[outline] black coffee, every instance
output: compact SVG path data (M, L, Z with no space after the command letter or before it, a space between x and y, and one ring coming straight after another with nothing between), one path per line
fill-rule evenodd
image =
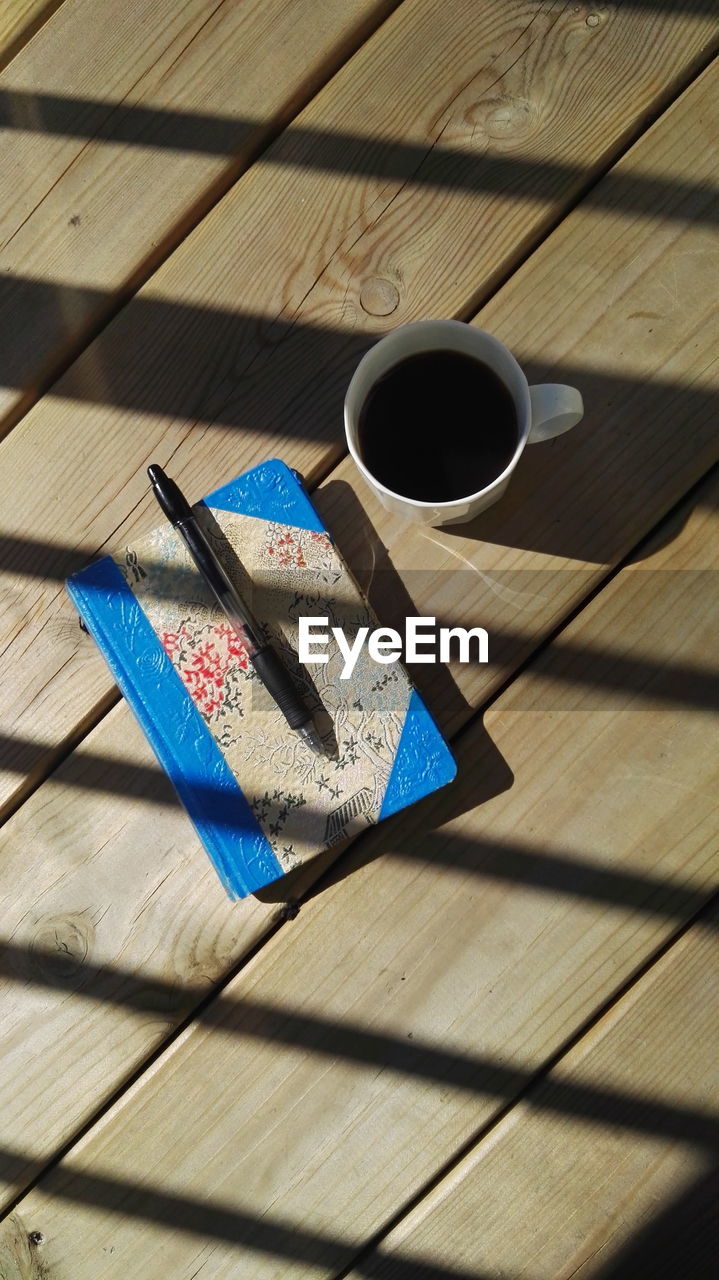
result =
M499 476L511 460L518 442L517 417L513 398L500 378L487 366L471 356L440 350L418 353L390 368L371 390L363 406L358 425L359 450L364 463L375 478L392 491L415 500L431 502L453 501L481 490Z

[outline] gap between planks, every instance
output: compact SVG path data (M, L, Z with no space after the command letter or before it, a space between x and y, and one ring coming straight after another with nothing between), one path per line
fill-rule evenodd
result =
M124 284L108 295L108 303L99 305L96 316L63 352L51 357L46 372L37 378L36 385L22 394L15 405L0 413L0 444L41 398L51 390L78 358L132 300L162 265L250 168L264 156L281 135L291 129L294 116L312 101L355 53L387 20L404 0L385 0L383 11L377 20L366 19L357 32L355 41L338 44L336 52L341 53L340 59L317 71L317 79L308 85L309 93L298 95L262 134L252 148L246 148L240 160L219 177L181 214L173 228L165 232L155 248L130 271ZM667 91L656 98L625 132L611 155L587 177L585 185L519 245L514 258L494 275L487 286L480 287L454 314L454 318L466 321L499 292L512 275L592 191L645 132L714 61L719 43L719 36L673 83ZM312 487L322 483L344 454L340 451L325 462L317 465L307 476ZM47 14L27 39L67 0L51 0Z
M701 501L696 504L696 509L690 515L690 519L687 530L680 535L680 546L676 547L667 544L664 536L665 530L660 530L659 535L656 539L657 546L650 549L655 564L648 566L650 573L652 568L667 567L671 569L680 568L685 565L691 565L697 556L702 562L702 550L707 527L707 520L702 514L702 505ZM630 613L635 619L630 629L631 638L630 645L643 635L644 620L637 613L636 609L637 599L636 592L640 589L641 575L647 571L640 566L635 566L625 570L623 584L616 585L614 590L610 591L611 603L607 605L610 615L616 620L624 615L628 602L630 607ZM656 958L657 947L655 943L652 947L652 938L658 935L653 925L645 935L645 949L643 957L641 947L637 949L636 945L628 944L624 961L624 971L631 982L635 981L638 970L645 963L647 949L652 957ZM367 877L367 867L364 867L364 874L357 867L353 867L354 871L359 874L360 886L353 884L352 911L357 910L359 903L363 901L360 911L360 920L370 904L371 911L376 911L376 901L377 883L373 887L369 885ZM274 958L274 965L269 965L270 987L279 983L279 988L283 988L283 980L282 976L283 970L287 963L293 960L297 948L295 944L299 943L300 961L309 944L303 936L303 930L301 926L299 935L291 940L287 938L288 946L284 948L286 953L291 950L292 958L285 954L284 958L280 963L279 972L277 972L277 954ZM610 952L604 962L607 972L597 988L597 994L601 994L602 989L613 997L621 983L616 981L617 976L621 974L622 968L616 966L616 959ZM714 884L710 890L706 880L706 872L702 869L699 873L699 878L695 882L693 891L696 901L696 906L687 913L693 917L700 906L705 906L707 898L714 893ZM676 573L670 573L666 580L667 588L671 605L669 611L671 615L683 605L680 579ZM692 835L688 840L686 847L676 854L676 865L671 864L671 853L665 853L664 857L660 856L661 851L656 851L659 859L656 864L665 873L670 870L676 871L678 866L683 866L682 858L692 844L697 844ZM336 868L336 877L331 885L329 894L330 904L335 903L334 910L337 911L337 899L342 903L346 897L347 879L342 886L343 877L341 868ZM48 1203L47 1194L42 1194L41 1205L44 1201L44 1208L40 1213L38 1222L38 1205L34 1199L30 1207L32 1214L37 1216L28 1220L29 1227L34 1227L36 1220L39 1227L44 1225L42 1213L48 1214ZM656 821L654 814L649 820L649 830L641 826L632 833L634 842L639 841L639 845L635 844L635 849L642 845L646 845L652 821ZM559 1025L559 1030L563 1024L571 1028L570 1034L558 1037L558 1043L562 1046L561 1053L565 1052L567 1040L574 1037L575 1031L571 1021L567 1019L566 1013L562 1013ZM631 707L631 695L628 701L621 697L617 700L611 695L606 703L608 708L614 706L622 714L627 710L627 706ZM600 610L596 607L593 611L593 617L587 622L582 623L585 627L589 625L590 630L596 629L599 621L599 633L601 636L605 619L600 618ZM540 670L533 673L533 677L540 675L543 668L545 670L556 662L557 651L552 654L546 654L546 661L538 660L534 665ZM146 1073L137 1080L137 1088L132 1096L137 1097L137 1089L143 1089L146 1085L151 1084L154 1077L162 1064L156 1064L156 1068L150 1075ZM465 974L466 998L476 999L476 989L472 977L473 967L469 966L472 972ZM504 816L499 828L495 828L494 835L505 828L509 820L510 826L506 829L514 831L514 823L510 806L509 811L503 805ZM601 936L596 938L584 955L584 966L588 963L593 970L595 963L594 949L601 940ZM282 1036L281 1026L277 1029L279 1032L277 1050L288 1044L299 1043L300 1045L308 1043L307 1039L301 1039L297 1042L293 1040L294 1033L290 1031L289 1040ZM338 934L336 930L327 933L327 919L323 918L322 925L327 941L327 945L334 949L337 945ZM578 918L572 923L572 932L576 933L578 928L583 937L588 923L586 915L578 913ZM541 1048L541 1042L545 1034L544 1029L544 1020L547 1014L547 1008L542 1004L542 1017L538 1025L537 1033L539 1037L539 1041L534 1050L538 1053ZM397 874L390 866L386 866L382 872L376 869L379 864L374 864L375 873L381 880L383 876L390 882L394 879L397 883ZM531 1062L531 1055L527 1059L526 1027L521 1023L523 1029L518 1042L522 1050L520 1057L522 1061ZM642 713L640 711L632 731L635 736L639 734L646 742L645 724ZM694 656L701 651L701 631L694 628L692 635L692 652ZM324 1010L324 995L318 990L313 997L309 998L308 1005L311 1010L315 1006ZM264 1015L265 1023L261 1022L259 1028L260 1040L267 1038L270 1028L267 1024L267 1018L271 1016L268 1010ZM374 971L383 961L387 964L387 956L382 948L372 962L370 968ZM309 946L312 950L312 932L317 926L317 909L311 912L315 924L310 920L307 926L310 930ZM228 1014L220 1015L217 1019L211 1019L211 1026L216 1029L222 1026ZM318 1045L320 1052L334 1057L336 1052L331 1045L326 1046ZM417 1052L424 1053L427 1046L426 1026L421 1038L424 1043L419 1045ZM454 895L459 894L463 898L466 893L466 886L463 890L461 885L456 885L451 891ZM209 1206L208 1210L212 1221L216 1221L218 1213L221 1217L224 1211L215 1210ZM176 1055L182 1054L183 1042L175 1041L172 1046ZM485 916L485 923L489 925L489 920L497 904L493 907L491 900L486 909L490 914ZM664 934L664 940L675 938L678 931L675 927ZM562 983L562 990L555 993L555 998L561 998L561 1006L563 1007L565 997L564 988L565 983ZM307 1010L303 999L298 1006L300 1021ZM133 1100L125 1094L120 1111L124 1115L124 1108L128 1103L132 1105ZM567 923L566 919L555 922L555 929L561 926L561 932L564 933ZM517 939L517 945L524 949L527 940L523 933L521 937ZM473 1043L472 1036L469 1032L469 1039L467 1039L463 1032L460 1038L460 1043ZM184 1032L186 1042L193 1033L193 1028L190 1024ZM236 1240L235 1234L221 1235L220 1240ZM458 1027L452 1024L454 1034L451 1040L456 1046ZM603 844L608 841L607 848L612 847L612 836L602 837ZM631 937L632 931L628 922L620 926L623 932L629 931ZM383 968L371 979L375 983L387 969ZM510 1037L507 1046L510 1064L512 1055L511 1051L512 1037ZM357 858L358 852L356 844L350 856L350 861ZM449 1106L449 1096L443 1100L438 1100L437 1105ZM614 926L607 922L606 925L602 923L600 930L600 936L606 927L611 930ZM243 1020L238 1029L242 1029L245 1036L249 1029ZM480 1023L484 1021L486 1010L484 1012L480 1009L476 1016L480 1018ZM336 958L328 960L329 971L333 971ZM676 823L680 815L679 811L672 816L672 823L676 828ZM396 1087L391 1080L386 1082L385 1088L391 1090ZM402 841L400 844L387 846L400 851L404 847ZM648 751L648 760L657 748L652 744ZM393 929L395 924L389 919L383 927ZM352 1005L353 1023L357 1023L357 1011ZM534 743L532 750L541 749L543 744L539 741ZM252 999L254 992L253 985L250 983L250 1009L252 1005ZM411 847L413 837L408 832L408 839L404 843ZM612 771L615 767L613 759L609 767L609 777L613 776ZM531 1075L531 1083L535 1083L537 1072L525 1073ZM651 857L650 866L655 866L653 856L645 853L643 858ZM597 911L594 921L595 926L600 923L600 917ZM671 850L672 842L671 837L667 838L667 849ZM564 967L571 960L567 954L563 959ZM219 1037L220 1047L218 1051L221 1057L223 1052L221 1046L223 1037ZM694 740L694 748L697 749L700 745L700 740ZM120 1181L114 1183L117 1190L124 1184ZM713 492L707 495L710 501L717 495ZM675 651L678 642L675 636L672 642ZM339 946L338 956L346 944L342 942ZM477 1101L475 1097L475 1104L471 1109L473 1115L476 1111ZM66 1176L70 1179L74 1176L71 1168ZM588 721L584 728L585 742L588 729ZM578 872L582 864L580 859L575 866ZM700 850L701 839L695 850L697 856ZM681 755L682 745L677 743L677 751ZM543 1069L545 1060L540 1055L539 1060ZM229 1225L229 1218L225 1223L224 1229L226 1233ZM282 953L284 944L280 938L280 945L279 949ZM92 1178L92 1174L81 1174L80 1177L88 1177ZM112 1222L118 1222L117 1218L111 1213ZM496 727L501 722L495 717L494 723ZM491 979L488 975L484 985L489 981L491 990ZM539 1009L535 1011L534 1020L539 1016ZM563 799L566 805L568 796L565 792ZM583 821L582 828L586 837L587 832ZM554 1062L554 1054L549 1053L550 1060ZM662 598L662 604L667 605L667 598ZM300 974L305 971L300 967L296 973ZM488 882L484 893L490 892ZM573 955L573 963L577 963L577 956ZM153 1200L152 1192L149 1192L149 1201ZM692 624L694 627L695 614L692 614ZM580 952L585 946L584 941L579 948ZM171 1093L173 1088L172 1079L169 1086ZM636 711L630 711L629 715L637 715ZM377 833L370 834L370 842ZM640 962L636 961L636 956L642 956ZM423 951L423 945L418 941L419 948ZM202 1039L203 1028L200 1028L200 1039ZM530 750L530 744L525 744L526 750ZM426 905L420 914L426 914ZM550 954L554 955L553 945L550 949ZM299 976L296 980L302 983L303 979ZM594 1015L594 1007L591 1007L592 1019ZM582 703L576 703L577 708L581 708ZM89 1247L99 1248L99 1243ZM531 1015L528 1023L532 1024L533 1019ZM142 1207L138 1216L143 1217ZM522 729L522 734L526 738L526 731ZM558 768L562 770L564 766L559 763ZM359 1062L366 1061L360 1055ZM358 893L362 895L361 899L356 898ZM137 1209L134 1209L134 1216L137 1217ZM627 727L625 723L623 731L625 734ZM554 822L554 817L550 815L550 821ZM516 714L517 708L509 714ZM537 937L541 937L543 931L542 929ZM161 1219L166 1225L168 1219ZM196 1232L198 1227L189 1229ZM555 731L550 728L550 736ZM510 1026L515 1019L510 1018ZM581 1024L585 1019L577 1019ZM177 1060L175 1056L175 1070L177 1066ZM479 1129L475 1125L475 1135ZM352 1254L352 1262L357 1255ZM61 1189L60 1196L62 1201L63 1193ZM591 734L593 737L595 731L591 729ZM667 889L671 881L667 880ZM255 984L257 984L257 975L255 975ZM492 1038L496 1038L496 1029ZM107 1141L106 1135L101 1141ZM53 1198L51 1190L50 1197L51 1202ZM522 711L523 718L527 711ZM561 731L559 737L561 738L564 731ZM321 905L326 909L326 902ZM365 972L360 965L360 972ZM340 1054L347 1051L340 1049ZM667 723L665 718L665 724L671 722L671 717ZM433 856L429 849L429 857ZM313 893L313 897L317 897L317 893ZM582 1002L587 1003L584 996ZM570 787L569 795L573 794ZM617 820L615 816L614 821L615 826ZM320 904L315 903L315 909ZM84 1232L85 1238L87 1238L87 1232ZM112 1262L109 1268L112 1272ZM581 982L578 990L582 989ZM700 498L706 496L701 493ZM274 1001L271 1008L275 1008ZM86 1151L87 1144L83 1144ZM244 1216L240 1214L240 1221ZM634 965L630 962L635 959ZM681 910L676 914L681 915ZM261 1003L260 1008L265 1008ZM455 1081L456 1086L460 1081ZM677 532L673 528L672 533ZM702 902L702 894L705 895ZM548 908L542 908L543 912ZM266 972L267 966L263 966ZM600 999L597 1003L603 1003ZM250 1037L253 1034L250 1029ZM699 871L698 865L695 870ZM512 1071L511 1065L508 1070ZM100 1160L101 1166L104 1161ZM662 651L660 646L658 652ZM440 798L440 809L441 807L441 796ZM250 1079L242 1076L240 1078ZM398 884L395 883L395 890ZM214 1212L215 1217L211 1218ZM312 1042L309 1047L313 1047ZM371 1056L370 1061L374 1060ZM94 1140L91 1136L90 1141ZM510 872L510 881L512 876ZM575 831L575 839L577 834Z
M459 311L456 318L476 323L478 312L494 300L511 278L605 178L636 144L637 138L658 122L703 74L715 59L713 48L699 64L688 69L682 85L650 106L646 111L639 128L619 145L616 152L554 219L549 219L546 226L502 272L492 283L479 290L468 305ZM0 805L0 828L64 761L120 700L119 691L115 688L106 692L64 739L60 740L30 773L11 798ZM340 450L310 468L306 476L307 486L311 492L332 478L348 455L346 450ZM264 139L256 155L242 168L249 167L274 140L275 134ZM585 597L585 604L616 571L616 567ZM97 329L98 334L129 299L128 296ZM79 354L80 348L70 357L69 364ZM402 0L394 0L393 9L398 7ZM88 343L97 334L87 334ZM676 506L682 502L683 495L676 499ZM137 289L143 281L138 280Z
M60 7L64 0L5 0L0 15L0 74L21 50Z
M344 65L402 4L404 0L368 0L366 12L356 14L353 27L339 31L332 49L314 56L314 61L300 45L297 51L298 61L307 63L303 81L289 87L283 101L276 103L267 121L234 120L239 135L246 130L248 137L241 137L236 155L228 148L224 155L224 168L206 181L199 193L188 180L187 204L179 201L175 222L156 232L157 240L145 235L146 244L137 246L136 260L127 262L123 279L103 292L96 289L86 317L77 321L77 332L70 332L72 322L66 321L67 332L57 349L40 356L38 362L28 368L25 386L16 388L17 395L5 404L0 397L0 442L7 437L37 401L44 395L195 228L286 129L291 122L316 97ZM30 27L14 57L64 4L69 7L73 0L56 0L37 25ZM185 55L197 36L227 0L220 0L175 61ZM29 221L66 175L63 170L24 221ZM101 270L91 247L88 251L91 279ZM125 95L117 103L108 104L107 113L127 109ZM51 257L47 266L41 261L40 277L57 266ZM75 166L83 152L70 156L68 170ZM82 152L97 142L97 137L89 135ZM45 334L34 335L37 347L41 351ZM7 245L24 226L24 222L14 229ZM167 178L168 200L172 200L172 184ZM49 239L50 230L46 226L39 237ZM233 117L227 114L227 126L233 125ZM111 128L105 144L113 141ZM170 67L164 69L163 79L169 75ZM138 88L132 84L126 94ZM42 34L50 39L51 30Z
M356 852L356 845L373 837L371 832L351 840L338 852L337 847L285 880L296 885L293 896L280 904L276 918L268 923L264 933L178 1023L172 1031L47 1161L43 1162L0 1212L0 1222L12 1213L48 1172L56 1168L117 1104L156 1069L161 1069L164 1057L183 1042L203 1016L243 972L276 937L287 922L293 920L301 903L322 894L342 873L342 867ZM342 1280L416 1209L420 1202L460 1164L505 1118L508 1113L542 1080L687 932L708 913L719 894L713 894L701 904L629 974L621 984L566 1039L527 1080L523 1088L469 1138L437 1172L401 1206L335 1279ZM606 588L646 551L662 541L662 535L676 526L679 517L701 499L719 472L715 466L651 529L553 631L537 645L530 656L475 711L469 720L452 736L454 749L475 730L486 714L521 676L530 671Z
M580 223L582 221L581 214L580 216ZM561 253L560 251L560 255L561 257ZM563 238L562 237L562 239L563 239ZM682 474L683 474L683 473L682 472ZM520 545L521 545L521 544L520 543Z
M290 465L304 466L310 479L335 464L342 451L330 442L329 401L339 394L347 363L343 332L330 330L328 343L311 323L303 332L303 320L326 314L333 315L339 302L343 311L348 291L371 266L382 270L389 240L390 267L404 277L406 294L400 306L401 320L417 318L429 307L439 313L456 314L465 308L468 295L476 296L480 280L482 291L490 291L499 274L515 263L518 251L547 220L546 201L563 206L582 184L566 177L573 168L564 164L561 196L538 193L542 206L538 212L521 199L511 202L491 193L477 202L464 192L444 191L439 198L428 189L406 190L407 179L400 180L387 206L389 214L376 219L350 251L334 244L336 215L346 213L347 188L351 195L350 213L361 221L366 212L367 184L351 174L326 186L315 173L306 179L293 171L291 178L277 177L279 168L269 173L264 164L253 166L218 209L202 222L153 278L150 285L122 310L98 341L85 351L51 396L44 397L6 442L6 470L14 467L21 476L29 465L25 450L31 444L34 468L40 442L47 442L46 469L61 491L60 501L48 504L42 483L42 511L34 493L12 494L22 515L9 521L13 532L8 539L11 558L21 546L32 560L35 543L13 537L16 531L31 532L39 547L46 538L44 567L53 555L54 543L75 525L72 568L82 563L76 542L85 542L87 559L122 525L124 537L131 538L150 516L143 470L132 473L138 447L161 454L172 445L171 457L180 467L188 491L208 491L217 476L232 474L237 468L237 448L222 424L240 425L232 405L224 410L209 407L207 395L215 406L227 398L229 383L242 401L242 414L257 425L242 435L248 465L281 442ZM491 90L511 100L536 93L542 110L552 124L545 138L541 128L531 149L541 155L547 148L550 162L561 140L560 157L578 160L578 140L590 145L588 164L604 163L631 132L636 112L646 111L648 99L656 103L656 76L649 83L650 63L633 78L631 65L623 70L628 48L641 36L634 16L615 11L596 32L586 29L583 12L575 6L564 20L565 9L547 16L537 9L537 21L541 15L546 46L529 37L523 56L514 60L510 75L501 70L504 62L515 57L516 34L512 24L521 8L514 7L508 20L504 4L493 11L497 38L514 41L499 57L499 66L482 67L469 98L480 96L485 79L500 83ZM46 589L38 589L37 581L21 580L7 617L5 633L18 627L17 651L9 650L8 662L13 662L17 691L8 707L7 722L21 741L33 737L37 712L34 694L38 685L43 689L42 717L44 736L50 751L76 727L76 720L91 710L99 692L105 693L109 683L88 658L58 601L59 591L50 602ZM259 215L253 214L253 237L260 235L262 270L253 269L252 284L242 276L245 287L259 290L248 298L259 314L230 315L219 312L215 321L203 319L201 332L184 332L194 308L180 308L181 316L163 310L163 296L173 297L179 285L204 274L206 296L235 306L239 283L232 273L232 258L225 262L228 238L233 247L237 219L243 212L243 202L253 208L259 196ZM316 130L317 118L325 128L327 116L336 124L352 101L353 77L361 72L360 83L369 95L378 51L399 58L407 36L415 36L415 18L428 22L428 5L414 4L410 12L408 0L378 36L372 38L301 116ZM282 248L281 240L265 229L278 196L295 194L300 204L305 197L320 220L329 190L342 199L332 218L329 243L310 246L318 261L325 262L325 248L347 273L348 282L323 279L318 298L312 296L312 281L317 279L314 261L303 276L294 244ZM182 388L179 419L162 427L142 422L141 414L104 411L99 404L90 407L84 402L93 395L96 380L134 386L130 395L147 394L146 378L161 379L162 397L167 395L166 359L175 359ZM591 54L596 77L620 77L625 98L614 104L612 119L608 124L603 97L601 127L595 116L599 101L592 99L573 135L576 109L569 120L565 97L568 85L584 74ZM659 81L665 90L707 54L705 47L698 51L700 30L693 26L685 37L663 16L655 21L659 51L671 44L672 56ZM115 480L96 500L76 492L77 484L67 473L66 458L73 453L75 439L79 447L96 453L98 476L109 470ZM287 340L280 341L272 359L278 375L273 382L260 370L260 383L253 373L244 392L241 383L248 371L239 369L239 356L252 352L250 363L275 341L271 332L273 316ZM311 369L323 353L333 369L320 388L307 388L304 370ZM307 447L305 441L287 440L288 394L293 402L292 419L299 422L299 431L314 436L318 425L320 440ZM475 67L478 56L469 36L465 34L458 82ZM419 242L427 241L423 262L417 262L413 236L404 248L404 236L409 208ZM488 239L473 249L469 215L485 218ZM457 280L438 251L452 242L462 280ZM357 304L356 334L362 343L374 325ZM386 103L369 100L376 117L368 127L378 129ZM290 148L290 169L293 161L292 129L281 137L280 157ZM291 278L299 300L289 298L281 278ZM50 678L67 656L73 657L59 680ZM466 130L463 101L453 127ZM415 128L427 129L421 114L406 131L411 138ZM17 772L2 781L6 793L17 785ZM275 383L281 384L283 401L274 404ZM53 439L63 441L61 457L53 451ZM232 287L217 277L220 262ZM221 377L224 366L237 365L231 376ZM146 368L147 351L152 351L152 373ZM378 139L382 162L387 139ZM270 309L266 321L260 319L264 304ZM116 495L126 485L124 506ZM203 346L208 328L212 337L207 349ZM303 263L310 250L302 243ZM479 149L492 138L483 139L480 130ZM416 62L418 50L411 48L411 60ZM272 308L283 301L277 318ZM35 778L39 778L43 765L37 764ZM176 378L171 395L177 400ZM157 394L153 380L150 400ZM426 87L419 76L424 101ZM161 331L152 332L161 319ZM85 520L84 537L78 532ZM420 89L414 84L413 93L416 98ZM292 322L281 319L288 312ZM347 304L355 308L354 296ZM452 46L452 59L459 57ZM354 117L349 122L360 129ZM63 405L63 396L73 402ZM422 141L421 150L431 145Z
M672 507L600 578L588 589L586 593L549 632L538 640L531 651L484 700L479 702L468 719L450 737L455 744L525 671L535 659L554 643L578 616L655 537L662 527L671 523L687 502L695 496L717 471L718 464L714 464L682 494L678 497ZM59 745L38 776L29 775L25 786L13 799L0 809L0 829L63 763L123 698L115 686L86 716L73 733ZM317 480L317 487L332 476L333 466L326 475Z
M537 1113L530 1104L543 1085L551 1085L559 1068L565 1082L572 1079L568 1072L596 1049L597 1041L602 1044L602 1022L608 1028L609 1037L624 1018L636 1016L637 1002L648 990L650 1000L653 985L665 975L686 950L700 944L704 924L716 931L719 893L713 895L706 904L651 956L623 986L580 1028L527 1084L525 1088L491 1121L408 1202L347 1267L336 1275L332 1280L348 1280L369 1274L379 1274L381 1270L377 1265L381 1258L393 1276L392 1261L399 1262L396 1280L403 1280L406 1271L407 1278L416 1274L414 1268L423 1276L425 1267L415 1249L414 1236L439 1238L452 1243L448 1249L445 1243L442 1256L445 1263L448 1251L456 1255L456 1236L451 1219L452 1202L477 1172L477 1165L484 1155L494 1156L501 1143L517 1141L511 1132L514 1125L525 1126L536 1121ZM582 1241L577 1250L585 1255L576 1267L577 1272L606 1244L613 1234L612 1228L603 1221L597 1223L598 1232L604 1231L604 1237L594 1250ZM567 1240L562 1231L566 1224L557 1222L556 1228L561 1264L556 1256L549 1265L555 1267L566 1263ZM501 1275L512 1274L505 1259L494 1258L487 1276L496 1274L495 1268L501 1267ZM455 1271L451 1265L442 1269L442 1276L449 1280L463 1280L466 1272ZM485 1235L480 1222L476 1221L475 1248L485 1249ZM523 1239L525 1250L530 1248L536 1265L535 1240ZM712 1118L707 1114L707 1148L713 1145L709 1132ZM498 1227L494 1218L494 1245L504 1229ZM412 1248L413 1258L405 1262L408 1243ZM691 1276L703 1277L709 1273L691 1271ZM562 1268L562 1275L570 1280L575 1271L566 1274ZM374 1266L365 1267L375 1253ZM528 1214L523 1206L523 1220L527 1222ZM497 1194L506 1195L506 1188L500 1188ZM510 1207L517 1203L516 1197L509 1200ZM559 1140L566 1145L566 1134ZM620 1218L624 1227L625 1213ZM698 1058L705 1056L700 1049ZM475 1209L478 1197L474 1195Z

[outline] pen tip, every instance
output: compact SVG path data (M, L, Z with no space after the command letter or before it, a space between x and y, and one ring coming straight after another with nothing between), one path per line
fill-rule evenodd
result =
M324 754L324 748L322 740L317 731L312 724L308 723L300 727L299 732L303 740L306 744L316 754L320 755Z
M150 480L153 485L161 482L164 478L164 470L157 464L151 464L147 469L147 473Z

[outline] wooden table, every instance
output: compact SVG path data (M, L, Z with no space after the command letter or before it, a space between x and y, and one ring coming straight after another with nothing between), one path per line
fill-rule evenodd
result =
M8 0L0 22L0 105L3 127L2 563L2 1078L0 1274L3 1280L325 1277L466 1280L711 1276L717 1261L716 886L718 539L716 302L719 267L717 24L708 0L559 5L555 0L124 0ZM258 897L230 904L94 646L80 635L62 580L93 555L156 524L144 467L160 460L193 496L276 454L303 472L329 525L383 620L414 612L489 630L489 666L418 667L413 676L456 749L460 773L454 785ZM498 333L534 380L568 380L582 389L588 414L580 429L526 454L506 499L469 525L441 531L408 526L376 505L344 454L340 407L351 369L374 339L398 324L429 315L458 317Z

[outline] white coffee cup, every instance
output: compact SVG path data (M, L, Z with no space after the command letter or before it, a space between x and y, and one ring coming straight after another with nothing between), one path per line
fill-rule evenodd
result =
M500 498L504 492L526 444L547 440L563 433L578 423L583 415L583 401L578 390L562 384L544 384L530 387L516 359L502 342L479 328L455 320L426 320L399 327L378 341L362 358L351 380L346 394L344 410L345 428L349 452L366 481L385 507L415 522L435 527L468 521ZM518 442L511 460L502 472L481 490L451 501L437 502L419 501L389 489L375 477L364 462L359 444L358 429L362 408L372 388L390 369L408 357L441 349L470 356L488 366L502 381L514 400L518 429ZM437 446L441 450L441 423ZM412 437L407 439L407 448L412 449Z

